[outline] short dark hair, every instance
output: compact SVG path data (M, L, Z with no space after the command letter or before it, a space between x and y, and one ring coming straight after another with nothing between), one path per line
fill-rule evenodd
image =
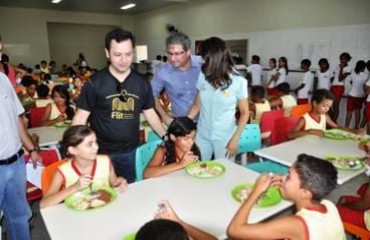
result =
M308 59L303 59L301 62L302 65L305 65L309 68L311 65L311 61Z
M135 38L132 33L121 28L117 28L113 30L109 32L108 32L105 38L105 47L109 52L110 48L112 39L113 40L117 41L119 43L123 41L130 40L131 40L133 47L135 47Z
M189 240L189 237L186 232L183 226L177 222L171 220L163 219L155 219L148 222L141 227L137 233L135 240L170 240L168 239L175 240Z
M366 64L367 69L370 71L370 60L368 60Z
M265 94L265 92L264 87L260 86L253 86L251 90L251 96L253 97L264 98Z
M311 100L312 103L315 102L318 104L322 102L322 101L327 99L328 100L334 100L334 98L333 93L326 89L318 89L314 91Z
M293 166L293 167L297 172L301 183L301 187L308 190L312 193L312 200L319 202L327 194L337 186L338 173L336 169L333 164L327 161L305 154L300 154L297 159Z
M325 58L321 58L318 62L319 66L321 64L327 64L329 67L329 63L327 59Z
M28 87L32 85L36 85L37 87L37 81L36 81L31 77L33 76L24 76L22 79L21 83L24 87Z
M183 48L186 52L189 48L190 50L191 43L190 39L185 33L179 32L174 32L176 33L172 33L166 40L166 45L167 49L170 45L177 44L182 45Z
M289 83L285 82L283 83L282 83L276 86L276 87L278 91L283 93L285 94L289 94L290 90L290 86Z
M252 58L252 60L256 62L257 63L261 62L260 61L260 57L257 55L253 55Z
M340 58L346 58L349 62L352 58L349 53L345 52L344 52L340 54Z
M50 89L49 88L47 85L43 84L40 85L36 87L37 94L39 98L46 98L49 94Z

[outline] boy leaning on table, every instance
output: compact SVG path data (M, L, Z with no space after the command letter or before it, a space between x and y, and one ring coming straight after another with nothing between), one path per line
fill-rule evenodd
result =
M286 176L282 177L269 174L262 174L258 179L254 188L247 199L242 205L229 224L227 231L228 236L233 239L286 239L335 240L344 240L346 239L341 219L335 206L333 203L322 198L333 189L334 189L337 183L337 171L331 163L302 153L291 168ZM280 186L280 190L284 199L291 201L295 204L297 211L295 215L279 217L270 221L253 224L248 222L248 218L253 206L267 189L272 185Z

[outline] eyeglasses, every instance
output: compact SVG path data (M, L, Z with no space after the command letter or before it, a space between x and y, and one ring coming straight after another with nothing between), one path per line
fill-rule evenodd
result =
M121 95L119 97L120 101L125 102L127 102L127 94L128 96L127 90L122 88L120 84L118 84L116 88L117 92Z
M182 52L167 52L167 55L172 56L180 56L186 52L184 51L180 51Z

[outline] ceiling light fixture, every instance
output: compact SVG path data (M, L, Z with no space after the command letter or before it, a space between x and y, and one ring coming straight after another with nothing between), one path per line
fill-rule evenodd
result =
M63 0L52 0L51 2L55 4L57 4L61 2Z
M122 10L126 10L134 7L137 5L135 3L132 3L125 5L121 7Z

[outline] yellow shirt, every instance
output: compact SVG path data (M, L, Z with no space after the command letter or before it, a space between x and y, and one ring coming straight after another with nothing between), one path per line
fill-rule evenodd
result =
M318 120L314 118L310 112L308 112L302 116L305 121L305 123L304 130L308 130L312 129L321 130L325 131L326 129L326 115L324 114L322 114Z
M93 182L97 184L97 185L110 186L109 182L109 178L111 169L111 163L109 158L108 155L98 155L94 163L91 175L93 178ZM72 185L77 182L81 175L81 174L75 165L75 160L70 160L63 164L58 168L58 171L63 175L64 181L64 188L68 187Z
M322 200L320 203L326 207L326 212L322 212L314 210L302 209L296 213L296 216L299 216L303 221L306 227L306 232L308 235L305 239L316 240L346 240L343 224L336 207L333 203L327 200Z

